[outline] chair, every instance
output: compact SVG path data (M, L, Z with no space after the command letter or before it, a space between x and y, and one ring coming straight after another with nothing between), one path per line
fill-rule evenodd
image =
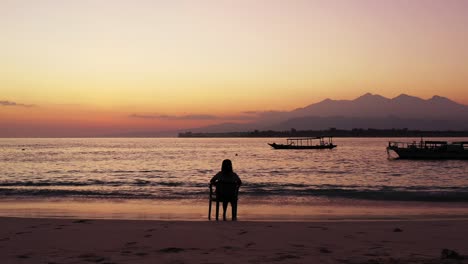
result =
M215 218L218 222L219 214L219 205L221 201L222 200L218 198L218 193L215 187L217 186L215 185L210 183L209 186L210 191L209 196L209 202L208 219L211 220L212 202L216 202ZM229 188L234 188L234 193L236 201L238 199L238 195L239 187L237 184L233 184L229 183L230 184L222 183L218 183L220 186L220 190L222 185L225 190L227 186ZM236 215L237 213L237 207L236 210Z
M208 219L211 220L211 216L212 204L214 202L216 202L216 220L218 220L219 214L219 201L217 195L216 190L213 190L213 187L214 185L210 183L209 187L210 191L209 196L209 204Z

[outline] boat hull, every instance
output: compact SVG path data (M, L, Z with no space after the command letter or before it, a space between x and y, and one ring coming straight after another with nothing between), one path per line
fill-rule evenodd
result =
M268 143L268 145L269 145L275 149L332 149L336 147L337 146L332 144L328 145L321 145L307 146L289 145L281 144L277 144L273 143L273 144Z
M411 149L405 148L389 147L386 149L395 151L398 155L400 159L416 159L425 160L423 159L430 160L447 160L451 159L458 160L468 160L468 150L450 151L445 151L434 149Z

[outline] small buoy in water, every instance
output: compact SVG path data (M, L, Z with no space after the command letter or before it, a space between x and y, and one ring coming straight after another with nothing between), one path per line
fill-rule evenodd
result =
M24 147L22 150L23 151L25 151Z
M235 155L236 156L238 156L237 152Z

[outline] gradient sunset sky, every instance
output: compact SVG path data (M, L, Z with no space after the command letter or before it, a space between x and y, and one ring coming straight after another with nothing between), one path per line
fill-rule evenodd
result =
M251 119L253 111L290 110L326 99L353 99L367 92L393 97L403 93L426 98L438 94L468 106L468 1L460 0L235 0L173 0L169 1L145 0L69 0L0 0L0 136L81 136L104 135L134 131L160 131L195 127L224 122L244 122Z

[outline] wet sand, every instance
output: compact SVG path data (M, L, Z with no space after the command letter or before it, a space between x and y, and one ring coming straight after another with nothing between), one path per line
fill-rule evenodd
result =
M1 263L178 263L468 263L468 259L462 259L464 255L468 255L468 220L436 220L358 221L275 222L258 222L240 221L236 222L125 220L47 219L0 217L0 249ZM450 255L441 259L442 249L454 250L463 256Z
M325 201L316 201L312 203L300 203L293 204L286 201L263 201L246 203L242 200L239 205L239 214L240 220L247 221L259 221L300 222L338 220L391 220L468 219L468 203L436 203L381 201L345 200L334 200L330 199ZM99 219L134 220L194 221L206 221L208 210L207 201L177 200L178 201L120 200L72 199L0 199L0 217L43 218ZM228 217L232 210L228 209Z

